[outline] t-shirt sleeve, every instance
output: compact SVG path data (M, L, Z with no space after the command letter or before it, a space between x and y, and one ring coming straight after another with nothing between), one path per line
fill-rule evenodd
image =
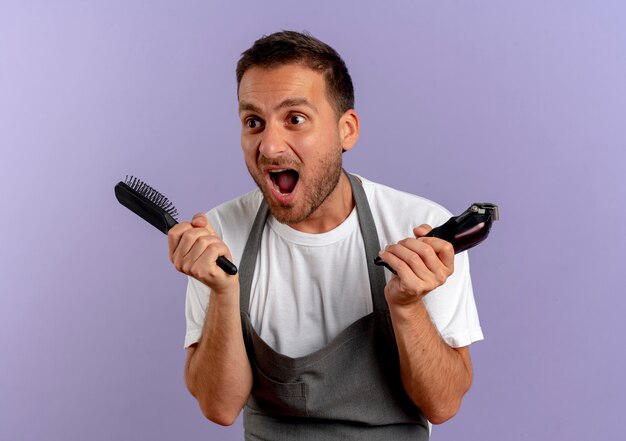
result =
M445 284L434 290L424 297L424 301L433 322L444 340L452 347L463 347L483 339L483 335L480 325L476 306L474 298L469 267L469 260L467 251L455 255L455 271L448 279Z

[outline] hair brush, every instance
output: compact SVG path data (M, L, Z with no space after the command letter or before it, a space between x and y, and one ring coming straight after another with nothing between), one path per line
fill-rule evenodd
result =
M444 224L431 230L425 237L436 237L446 240L452 244L454 248L455 254L471 248L477 245L486 239L490 231L493 221L499 220L499 210L497 205L490 203L474 203L464 212L461 215L452 217ZM379 257L375 257L374 264L384 266L395 274L397 273L385 262Z
M126 180L115 185L115 193L116 197L119 202L165 234L174 226L179 222L175 219L178 214L176 208L166 197L152 187L132 176L126 176ZM216 262L218 266L228 274L233 275L237 274L237 267L224 256L219 256Z

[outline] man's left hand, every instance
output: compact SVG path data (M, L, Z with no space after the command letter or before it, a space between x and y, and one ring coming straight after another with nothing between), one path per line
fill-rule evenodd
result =
M379 253L380 257L398 273L392 277L385 288L385 297L390 305L402 306L412 304L419 301L430 292L444 283L454 270L454 249L451 243L440 238L423 237L433 229L428 225L424 224L412 230L416 238L407 238L395 244L389 245Z

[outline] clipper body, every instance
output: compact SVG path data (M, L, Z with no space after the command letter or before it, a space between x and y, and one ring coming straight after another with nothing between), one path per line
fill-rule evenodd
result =
M450 218L447 222L440 226L433 229L425 237L436 237L446 240L452 244L456 254L471 248L477 245L486 239L490 231L493 221L499 220L499 210L497 205L490 203L473 203L466 211L459 215ZM375 265L383 265L395 274L397 273L385 262L379 256L375 260Z

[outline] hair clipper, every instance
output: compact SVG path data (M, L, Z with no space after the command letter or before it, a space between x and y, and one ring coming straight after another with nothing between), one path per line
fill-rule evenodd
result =
M477 245L486 239L490 231L493 221L499 220L499 210L497 205L490 203L473 203L466 211L459 215L450 218L446 223L431 230L425 237L435 237L443 239L451 243L454 248L455 254L469 249ZM395 274L397 273L385 262L380 257L376 257L374 261L376 265L383 265Z

